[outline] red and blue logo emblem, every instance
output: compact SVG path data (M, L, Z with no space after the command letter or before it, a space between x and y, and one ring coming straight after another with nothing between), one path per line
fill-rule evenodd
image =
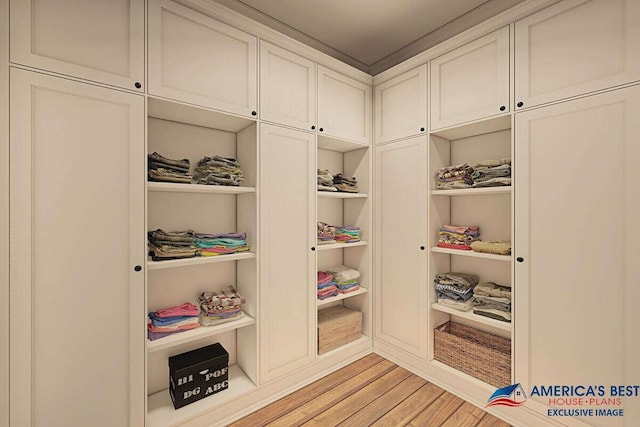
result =
M495 406L520 406L526 401L527 397L523 387L518 383L509 386L497 389L488 400L486 407Z

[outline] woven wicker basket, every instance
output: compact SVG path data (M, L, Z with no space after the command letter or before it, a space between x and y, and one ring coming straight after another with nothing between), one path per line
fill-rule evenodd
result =
M502 387L511 384L511 343L509 339L487 333L465 325L452 322L448 322L434 329L434 358L441 362L497 387Z

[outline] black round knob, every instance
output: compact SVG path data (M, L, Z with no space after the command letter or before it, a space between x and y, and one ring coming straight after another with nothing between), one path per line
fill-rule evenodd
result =
M257 114L257 112L255 111L253 111L251 112L252 116L256 116Z
M321 126L319 129L320 132L323 132L323 128Z
M519 107L523 107L524 103L521 101L516 104L518 108Z
M311 247L311 250L314 251L316 250L316 247Z
M522 257L518 257L516 258L517 262L521 262L520 263L524 261L524 258Z
M501 111L505 111L506 109L507 108L503 105L499 107L500 112Z
M425 250L425 246L420 246L420 250Z
M143 85L139 82L135 82L134 86L138 89L140 89L142 86Z
M138 272L142 270L142 267L140 265L136 265L134 268L135 271Z
M425 130L424 126L423 128L422 126L420 129L421 132L424 132Z
M316 128L315 125L312 125L311 128L313 130L317 129Z

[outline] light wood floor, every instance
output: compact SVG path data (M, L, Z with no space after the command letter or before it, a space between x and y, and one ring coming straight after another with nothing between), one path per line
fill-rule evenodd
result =
M376 426L400 426L423 427L439 426L450 427L508 427L508 424L400 367L376 354L371 354L237 421L230 427L285 426L348 426L353 427Z

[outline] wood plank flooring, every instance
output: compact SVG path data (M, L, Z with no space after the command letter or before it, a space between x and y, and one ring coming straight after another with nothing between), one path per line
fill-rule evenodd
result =
M376 354L371 354L235 422L229 427L255 427L259 426L280 427L302 426L309 427L361 427L365 426L388 427L406 426L415 427L510 427L507 423L489 414L400 367Z

